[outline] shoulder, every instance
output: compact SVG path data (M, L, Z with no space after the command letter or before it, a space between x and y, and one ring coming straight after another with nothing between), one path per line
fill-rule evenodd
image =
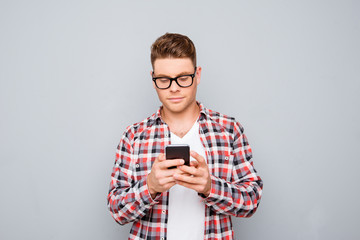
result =
M123 138L126 138L131 142L137 138L144 132L151 128L155 125L157 120L156 115L157 114L153 114L153 115L141 121L128 126L125 131L123 135Z
M210 120L215 124L219 125L222 128L227 132L231 134L235 134L242 133L244 130L241 124L233 117L219 112L209 109L205 108L205 113Z

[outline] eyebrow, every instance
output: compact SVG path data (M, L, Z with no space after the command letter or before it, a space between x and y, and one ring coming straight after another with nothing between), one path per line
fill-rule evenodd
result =
M177 77L185 75L191 75L194 73L190 73L185 71L183 72L182 72L175 76ZM172 78L172 77L165 74L161 74L157 75L153 72L154 76L159 77L161 77Z

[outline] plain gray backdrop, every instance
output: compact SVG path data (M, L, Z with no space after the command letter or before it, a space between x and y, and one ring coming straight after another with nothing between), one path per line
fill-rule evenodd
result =
M156 38L167 32L178 32L189 36L195 43L198 53L198 64L203 70L197 98L211 109L233 116L245 127L245 132L254 151L254 164L264 182L263 198L256 214L250 219L233 219L236 238L244 240L269 239L359 239L359 192L360 96L360 2L355 0L251 1L99 1L51 1L0 0L0 190L0 239L57 239L126 239L131 225L119 226L113 221L106 207L106 198L117 145L126 126L139 121L154 113L160 105L151 82L150 46Z

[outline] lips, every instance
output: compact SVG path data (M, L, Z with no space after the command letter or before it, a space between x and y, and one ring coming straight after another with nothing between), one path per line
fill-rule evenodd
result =
M174 103L176 103L181 101L185 98L181 97L170 97L172 98L168 98L168 100Z

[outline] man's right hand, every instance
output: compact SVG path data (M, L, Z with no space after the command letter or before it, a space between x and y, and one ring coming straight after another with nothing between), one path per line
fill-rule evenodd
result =
M184 160L182 159L166 160L164 154L160 154L153 163L151 171L147 177L147 182L148 188L153 199L154 198L155 198L157 193L161 193L166 191L176 184L175 180L173 176L175 172L179 171L176 166L180 166L184 165ZM168 168L171 167L175 167L177 168L170 169Z

